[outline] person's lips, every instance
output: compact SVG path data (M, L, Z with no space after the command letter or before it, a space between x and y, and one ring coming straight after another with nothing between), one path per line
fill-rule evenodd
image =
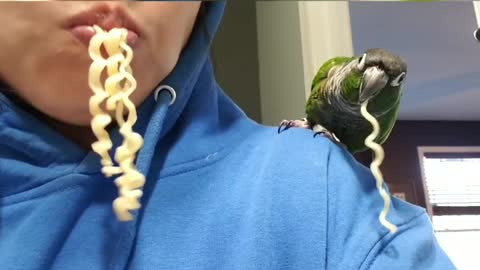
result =
M99 4L90 9L80 13L71 18L70 19L67 24L67 29L79 40L87 46L88 46L91 39L95 34L95 32L92 26L97 25L106 31L108 31L114 28L124 28L128 30L127 40L127 44L133 48L138 41L140 34L139 28L127 13L126 11L119 6L113 9L110 5L103 4Z
M91 39L95 34L95 31L92 26L86 25L78 25L80 26L75 26L70 29L73 35L77 38L83 43L88 46ZM132 47L135 45L138 39L138 34L132 30L128 30L127 39L127 44Z

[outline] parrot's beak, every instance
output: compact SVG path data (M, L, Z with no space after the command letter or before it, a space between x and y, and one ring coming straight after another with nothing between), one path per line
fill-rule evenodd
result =
M364 73L361 84L360 88L359 99L359 103L362 103L367 100L375 96L379 91L385 87L388 82L388 75L384 71L377 67L373 66L368 68Z

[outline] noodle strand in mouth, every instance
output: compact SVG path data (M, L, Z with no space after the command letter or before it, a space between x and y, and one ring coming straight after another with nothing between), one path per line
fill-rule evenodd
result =
M143 145L143 139L141 135L133 131L133 127L137 120L136 106L128 97L135 91L137 84L130 66L133 56L133 51L127 43L128 30L121 28L114 28L107 32L95 25L93 27L96 33L91 39L88 50L92 61L89 71L88 81L93 94L89 102L90 113L92 114L91 128L98 140L92 144L92 148L101 158L102 171L105 176L110 177L114 175L120 175L115 181L119 191L119 196L113 201L113 209L118 219L122 221L128 221L133 219L130 211L138 210L141 206L139 201L143 194L142 189L145 182L145 176L138 171L134 163L137 153ZM118 166L114 165L109 153L113 146L110 136L106 128L113 120L108 111L112 112L119 127L119 131L123 138L122 144L116 149L114 158ZM107 76L103 85L100 78L105 71ZM102 56L102 48L108 55L107 59ZM107 112L101 108L104 104Z

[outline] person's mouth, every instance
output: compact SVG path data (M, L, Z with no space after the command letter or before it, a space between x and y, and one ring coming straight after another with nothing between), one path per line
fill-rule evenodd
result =
M92 25L97 25L106 31L108 31L114 28L124 28L128 30L127 39L127 44L132 47L136 45L141 35L139 28L135 22L122 7L118 6L114 8L107 4L97 4L91 8L76 15L70 18L66 24L67 29L79 40L88 47L91 39L95 34L95 31Z

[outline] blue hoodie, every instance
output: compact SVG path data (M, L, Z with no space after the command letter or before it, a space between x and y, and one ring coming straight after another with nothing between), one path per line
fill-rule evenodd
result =
M139 121L135 129L145 137L145 145L138 155L137 166L147 178L141 210L134 212L134 221L118 222L110 206L117 195L115 183L102 175L98 156L79 147L45 124L0 92L0 269L230 269L455 269L435 239L429 219L423 209L395 199L388 217L400 230L393 236L377 220L384 203L376 191L374 179L368 169L357 163L351 155L325 138L314 138L310 130L292 129L277 135L276 128L259 125L247 117L222 91L215 81L208 55L211 38L201 29L195 29L174 70L161 84L173 87L177 95L174 103L168 91L154 91L139 108ZM224 3L214 2L207 5L205 20L206 31L213 35L221 19ZM120 137L115 130L111 136L117 144Z

